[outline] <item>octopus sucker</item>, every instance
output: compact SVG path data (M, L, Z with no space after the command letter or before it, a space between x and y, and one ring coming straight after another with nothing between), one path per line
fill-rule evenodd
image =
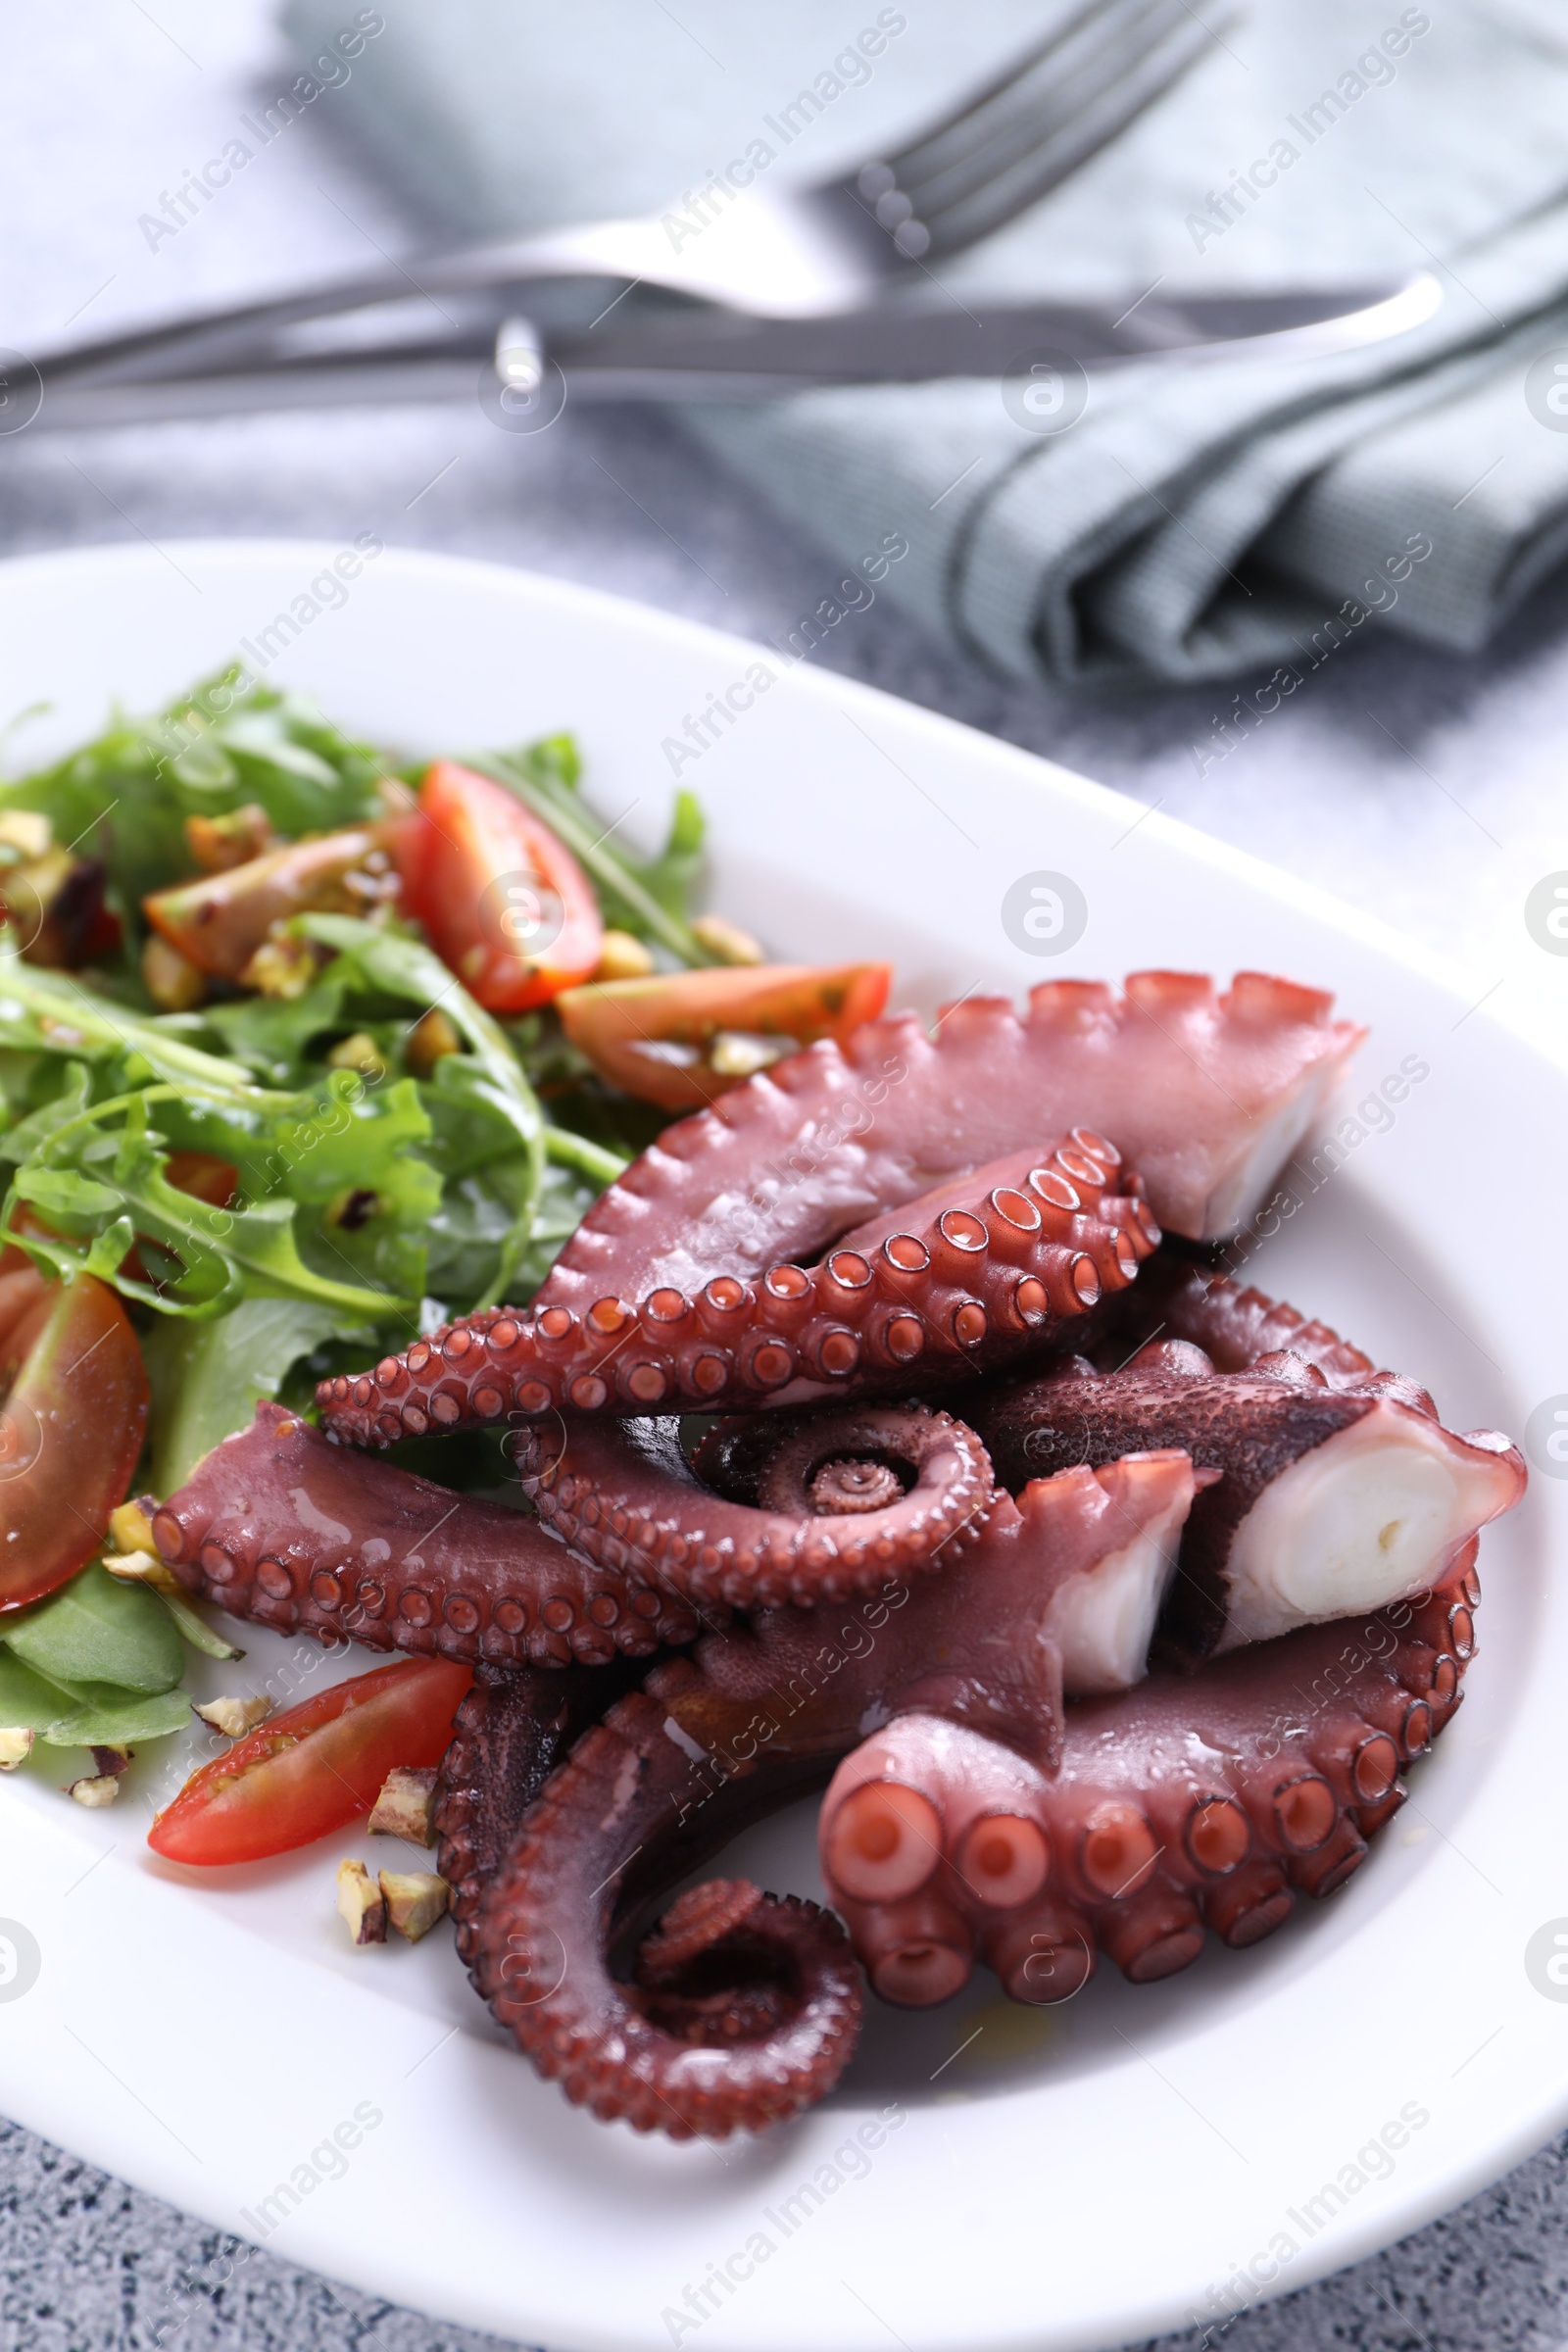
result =
M628 1688L630 1664L623 1660L607 1667L476 1666L474 1682L455 1720L454 1737L440 1769L434 1806L439 1871L449 1884L459 1956L467 1964L473 1953L473 1922L480 1891L504 1859L523 1814L578 1739Z
M1245 1370L1216 1373L1197 1347L1185 1340L1144 1349L1120 1372L1100 1376L1083 1363L1056 1376L987 1389L964 1401L969 1423L984 1440L999 1479L1009 1488L1072 1462L1110 1462L1138 1445L1183 1446L1209 1480L1187 1520L1162 1630L1192 1655L1268 1640L1298 1625L1349 1616L1436 1587L1481 1527L1513 1507L1524 1492L1527 1471L1518 1450L1495 1431L1457 1436L1442 1427L1428 1398L1416 1406L1375 1378L1334 1388L1316 1363L1290 1351L1262 1352ZM1270 1339L1268 1303L1254 1294L1248 1321Z
M436 1424L551 1409L630 1412L795 1399L799 1384L906 1381L915 1311L879 1320L869 1294L859 1318L801 1310L804 1298L771 1295L763 1278L776 1266L810 1275L809 1309L843 1303L813 1261L836 1240L907 1211L954 1180L1038 1151L1046 1137L1083 1170L1141 1170L1141 1191L1115 1194L1106 1218L1134 1254L1162 1228L1196 1240L1222 1238L1246 1221L1323 1105L1363 1032L1333 1020L1331 997L1260 974L1241 974L1222 995L1202 976L1145 972L1117 998L1107 987L1056 982L1036 990L1020 1019L1008 1001L970 999L942 1012L933 1037L907 1016L866 1024L842 1049L824 1040L726 1093L715 1105L675 1124L594 1205L554 1265L529 1312L470 1317L356 1381L346 1376L321 1384L324 1423L338 1436L368 1446ZM981 1350L980 1360L1020 1336L979 1297L929 1268L928 1344ZM1042 1317L1091 1303L1069 1284L1045 1282ZM1110 1258L1080 1250L1074 1262L1095 1265L1102 1288ZM1091 1146L1107 1141L1115 1159L1100 1160Z
M965 1556L961 1575L887 1584L837 1608L776 1608L702 1641L691 1657L665 1661L582 1739L524 1816L506 1858L477 1898L471 1943L475 1984L543 2073L599 2114L681 2136L760 2129L822 2095L847 2061L858 2025L859 1980L842 1927L814 1906L761 1895L726 1881L722 1894L666 1917L658 1938L617 1975L612 1961L651 1904L746 1821L820 1784L860 1739L865 1718L941 1707L948 1721L982 1724L1003 1741L993 1782L1027 1777L1021 1754L1054 1759L1061 1739L1061 1660L1044 1627L1053 1589L1184 1514L1193 1494L1191 1462L1177 1452L1038 1482L1022 1510L1007 1497ZM673 1944L684 1954L679 1973L663 1969ZM971 1858L983 1874L988 1861L983 1835ZM713 1933L698 1951L691 1940L706 1921ZM476 1691L465 1713L491 1703Z
M576 1420L549 1432L519 1431L514 1449L525 1487L544 1522L594 1560L622 1551L621 1531L634 1530L636 1555L650 1577L700 1605L714 1601L741 1608L835 1599L880 1587L891 1576L939 1570L951 1548L984 1521L995 1493L985 1449L963 1424L906 1403L876 1408L833 1408L764 1427L772 1440L761 1483L735 1476L728 1466L735 1442L753 1424L720 1425L687 1465L674 1419Z
M478 1896L472 1931L473 1971L478 1988L541 2072L600 2117L683 2138L763 2130L821 2098L836 2082L857 2043L864 1995L842 1924L812 1902L766 1894L746 1881L710 1882L687 1891L642 1941L625 1976L613 1974L611 1957L652 1876L676 1881L744 1815L795 1792L777 1774L731 1791L694 1789L692 1760L667 1735L665 1710L646 1695L622 1699L583 1738L529 1810L511 1848Z
M1404 1802L1398 1769L1420 1752L1459 1703L1458 1676L1435 1707L1430 1694L1429 1643L1461 1593L1468 1560L1415 1610L1403 1604L1357 1621L1351 1644L1344 1625L1306 1627L1182 1673L1156 1673L1118 1695L1068 1703L1057 1767L1047 1772L987 1735L922 1711L900 1716L841 1760L821 1807L819 1841L823 1881L879 1993L908 2006L949 1998L983 1958L1017 2000L1068 1999L1089 1979L1102 1952L1133 1982L1152 1982L1193 1963L1209 1929L1236 1946L1253 1943L1283 1925L1298 1894L1326 1897L1364 1861L1370 1838ZM1431 1714L1400 1743L1380 1727Z
M144 1501L161 1555L189 1592L282 1631L306 1630L323 1639L351 1636L368 1646L502 1664L606 1665L618 1654L645 1657L695 1639L701 1621L681 1592L638 1568L616 1569L569 1549L537 1520L334 1446L308 1423L272 1402L262 1402L250 1426L217 1446L167 1502ZM703 1612L709 1625L728 1614L717 1599Z
M1406 1799L1407 1779L1457 1709L1476 1643L1478 1534L1523 1494L1524 1460L1499 1432L1446 1430L1429 1394L1316 1320L1210 1270L1197 1252L1251 1216L1360 1041L1321 993L1245 973L1222 995L1202 976L1149 971L1113 990L1072 981L948 1007L933 1034L902 1015L788 1056L665 1132L596 1202L529 1305L476 1311L319 1389L322 1431L270 1404L151 1513L154 1543L187 1588L267 1624L470 1661L476 1672L442 1771L435 1813L462 1958L498 2020L573 2103L679 2138L766 2129L825 2095L853 2055L864 1993L917 2008L948 2000L983 1966L1024 2003L1072 1999L1103 1965L1146 1984L1193 1966L1210 1936L1241 1951L1347 1884ZM816 1792L821 1874L833 1910L703 1868L748 1822ZM447 1491L361 1451L473 1425L503 1432L532 1513Z
M1242 1372L1279 1355L1321 1373L1329 1386L1390 1395L1436 1416L1429 1393L1402 1375L1377 1368L1370 1357L1321 1321L1306 1318L1293 1306L1203 1266L1167 1252L1157 1257L1144 1273L1137 1299L1119 1302L1115 1328L1126 1343L1200 1350L1218 1372Z
M1071 1343L1094 1328L1094 1310L1130 1285L1162 1237L1137 1178L1111 1145L1093 1135L1097 1158L1075 1133L1054 1145L1034 1146L972 1170L842 1234L819 1262L715 1272L690 1291L662 1282L641 1292L607 1291L573 1306L550 1298L548 1282L531 1313L496 1309L442 1329L368 1373L323 1382L318 1398L329 1430L358 1444L382 1446L408 1434L565 1414L638 1416L664 1410L785 1407L829 1396L893 1396L978 1364L991 1368Z

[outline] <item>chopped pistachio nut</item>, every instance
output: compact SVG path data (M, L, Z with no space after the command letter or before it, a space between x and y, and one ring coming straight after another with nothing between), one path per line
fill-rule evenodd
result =
M303 996L315 981L322 956L315 942L290 935L276 926L252 956L239 977L241 986L274 999L289 1001Z
M725 963L737 965L754 965L763 963L763 950L754 937L723 916L715 913L699 915L691 924L692 932L703 948Z
M456 1027L447 1015L438 1008L431 1008L414 1025L405 1043L404 1057L410 1071L417 1078L428 1078L437 1061L444 1056L461 1051L462 1042Z
M32 1729L18 1728L14 1729L0 1729L0 1771L14 1771L26 1759L34 1743L35 1735Z
M49 818L41 812L12 808L0 815L0 844L26 860L37 859L46 854L52 844L52 830Z
M31 945L54 904L71 875L75 862L66 850L51 846L40 855L5 868L3 900L13 927Z
M417 1845L430 1846L436 1841L432 1818L437 1768L395 1768L391 1770L371 1812L368 1826L370 1833L396 1836Z
M207 994L207 978L204 972L176 947L156 933L151 933L144 944L141 962L144 984L155 1004L163 1011L189 1011L203 1004Z
M593 974L595 982L610 982L649 976L655 969L654 959L647 946L626 931L611 928L603 933L601 959Z
M150 1518L138 1502L126 1501L118 1506L109 1517L109 1533L119 1549L125 1553L141 1550L157 1551Z
M713 1038L709 1053L709 1064L715 1073L726 1076L747 1077L799 1051L798 1041L790 1037L735 1031L720 1031Z
M387 1903L381 1890L370 1878L363 1863L356 1859L346 1859L340 1863L336 1874L337 1907L350 1931L352 1940L357 1947L386 1940Z
M394 1930L411 1943L418 1941L447 1911L450 1897L449 1882L436 1874L382 1872L378 1874L379 1888L385 1904L386 1916Z
M274 1711L275 1701L265 1693L246 1697L226 1695L196 1706L194 1711L203 1721L228 1738L238 1740L253 1730Z
M79 1779L69 1785L68 1793L78 1803L90 1809L98 1809L116 1802L120 1789L120 1781L117 1773L110 1772L93 1777Z
M128 1552L105 1552L102 1563L107 1572L121 1581L145 1584L154 1590L172 1596L183 1596L183 1589L166 1563L154 1551L137 1550Z
M329 1050L326 1058L330 1067L354 1069L369 1083L377 1083L387 1075L387 1064L371 1037L362 1031L341 1040Z

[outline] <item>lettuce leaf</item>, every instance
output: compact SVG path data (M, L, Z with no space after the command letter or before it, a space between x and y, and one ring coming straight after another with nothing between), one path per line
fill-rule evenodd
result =
M203 1321L166 1320L142 1344L153 1395L150 1486L157 1495L166 1496L188 1479L199 1460L220 1441L250 1423L257 1401L277 1396L292 1367L330 1338L348 1336L340 1315L320 1304L277 1298L244 1298L222 1316ZM368 1351L375 1344L373 1331L361 1334Z
M87 1684L77 1692L77 1703L39 1731L45 1744L68 1747L107 1745L120 1746L169 1736L191 1727L191 1701L186 1691L174 1688L166 1692L137 1694L109 1685Z
M152 1695L172 1690L184 1674L184 1646L172 1619L153 1591L112 1578L99 1562L91 1564L59 1591L4 1621L4 1642L25 1667L74 1692L83 1684L109 1684L121 1690Z

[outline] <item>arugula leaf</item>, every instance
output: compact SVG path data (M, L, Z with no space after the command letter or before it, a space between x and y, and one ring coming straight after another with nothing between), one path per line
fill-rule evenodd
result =
M0 786L0 808L35 809L50 817L55 839L106 862L112 901L133 933L139 931L141 897L192 870L182 831L186 814L222 815L251 801L261 804L278 832L329 831L379 813L385 764L374 752L339 733L305 700L259 685L245 686L237 665L202 683L153 717L118 717L104 734L55 765Z
M519 1303L526 1303L541 1284L563 1247L576 1229L602 1187L592 1180L585 1180L579 1169L552 1160L547 1172L528 1246L519 1263L515 1294Z
M414 1300L342 1281L306 1263L295 1233L297 1200L291 1193L220 1209L168 1182L165 1139L148 1124L148 1105L177 1098L177 1090L155 1086L100 1103L56 1127L16 1172L0 1220L10 1228L17 1203L28 1201L44 1215L51 1232L15 1231L16 1244L61 1274L86 1269L167 1315L220 1314L246 1294L315 1299L362 1322L412 1311ZM353 1122L341 1096L334 1105L319 1106L318 1127L286 1122L270 1157L297 1177L309 1134L326 1134L329 1110L347 1127ZM169 1274L141 1280L122 1263L136 1238L162 1246L172 1262ZM255 1160L253 1138L237 1137L242 1160Z
M82 1684L111 1684L121 1692L159 1693L172 1690L184 1672L184 1648L175 1625L154 1592L114 1579L95 1561L54 1594L4 1620L4 1643L25 1666L74 1692Z
M278 1107L287 1098L257 1086L251 1071L240 1062L214 1055L190 1045L170 1023L122 1008L68 974L40 969L20 959L9 934L0 937L0 1047L68 1056L99 1064L123 1060L126 1082L134 1084L149 1073L168 1084L264 1114Z
M273 1087L303 1087L319 1071L319 1060L310 1051L316 1039L347 1025L345 1006L356 974L352 963L337 959L297 999L279 999L258 996L206 1007L203 1017L205 1026L220 1036L237 1062Z
M554 738L512 754L468 758L465 763L510 788L571 851L595 882L606 920L661 945L686 965L703 966L716 962L692 932L686 913L686 895L700 863L704 822L698 803L689 792L678 793L666 848L657 859L641 863L611 848L603 826L577 797L575 752L568 762L560 754L564 739Z
M706 822L700 804L693 793L683 788L676 793L665 849L655 858L638 863L628 862L631 871L665 912L684 926L688 920L689 901L703 864ZM617 921L617 915L607 908L607 921Z
M584 1135L553 1125L547 1126L545 1140L547 1157L554 1166L575 1172L591 1189L590 1198L595 1197L617 1179L631 1163L628 1157L599 1145Z
M142 1344L153 1396L150 1487L161 1497L187 1481L198 1461L225 1437L249 1424L259 1399L276 1397L293 1364L344 1329L341 1316L323 1305L277 1298L243 1298L224 1315L205 1321L170 1320L157 1327ZM362 1334L367 1348L374 1344L373 1332Z
M362 980L390 996L425 1009L440 1006L468 1048L466 1070L462 1056L448 1055L437 1065L443 1092L461 1091L469 1104L489 1110L510 1132L522 1158L524 1174L511 1226L499 1250L494 1274L474 1305L481 1309L503 1298L529 1236L545 1164L545 1124L536 1099L499 1024L473 1001L432 952L416 941L348 916L311 913L295 919L298 931L336 949L342 958L351 956Z

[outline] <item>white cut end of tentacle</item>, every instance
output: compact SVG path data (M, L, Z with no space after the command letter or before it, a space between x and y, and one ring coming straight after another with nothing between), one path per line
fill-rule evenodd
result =
M1520 1476L1508 1458L1484 1451L1403 1405L1381 1398L1369 1413L1304 1455L1270 1484L1237 1529L1228 1562L1229 1616L1220 1650L1271 1639L1299 1627L1375 1610L1427 1590L1469 1537L1517 1499Z
M1104 1554L1089 1571L1067 1579L1054 1595L1042 1630L1061 1652L1064 1693L1071 1698L1104 1694L1132 1688L1147 1675L1149 1649L1160 1607L1175 1569L1188 1504L1185 1499L1160 1518L1152 1522L1125 1548Z
M1245 1147L1232 1164L1216 1167L1213 1186L1204 1207L1201 1234L1191 1238L1219 1241L1252 1225L1271 1199L1278 1175L1319 1118L1343 1077L1344 1056L1326 1057L1261 1126L1248 1129Z

